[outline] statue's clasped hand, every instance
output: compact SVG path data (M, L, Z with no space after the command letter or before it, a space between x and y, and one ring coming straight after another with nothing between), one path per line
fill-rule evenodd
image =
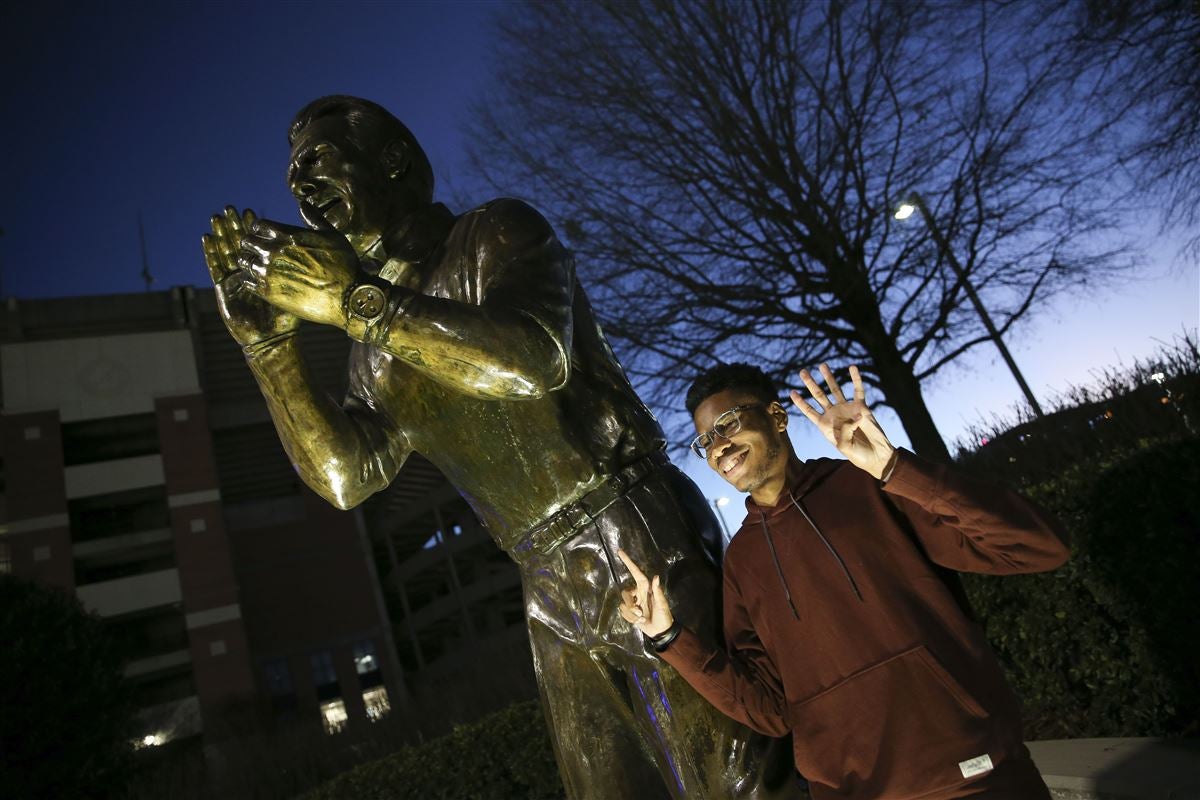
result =
M258 219L244 233L236 260L246 274L249 289L271 305L309 321L344 328L346 324L345 298L360 272L359 259L349 242L334 229L315 230Z

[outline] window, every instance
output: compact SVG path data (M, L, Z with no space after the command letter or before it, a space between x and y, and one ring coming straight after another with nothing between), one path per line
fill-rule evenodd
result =
M66 423L62 424L62 442L65 466L77 465L158 453L160 448L156 415L152 413L141 414Z
M286 714L295 710L297 703L297 699L289 667L286 659L274 659L263 664L263 668L266 685L270 696L272 711L278 714Z
M165 486L160 485L68 500L68 508L72 538L76 543L129 533L171 528L171 521Z
M372 723L378 721L391 711L387 690L382 685L365 691L362 696L367 717Z
M340 697L341 693L331 653L327 650L314 653L311 657L311 666L314 686L319 700L324 701Z
M330 735L338 733L344 729L348 718L344 703L340 698L322 703L320 707L322 722L325 733Z
M354 645L354 659L357 673L359 677L360 687L364 690L383 685L383 679L374 643L370 640L363 640Z

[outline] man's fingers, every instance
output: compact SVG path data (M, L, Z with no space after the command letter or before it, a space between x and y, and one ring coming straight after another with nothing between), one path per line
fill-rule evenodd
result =
M865 402L865 393L861 375L857 365L850 365L849 370L854 389L854 401Z
M844 403L846 400L839 383L828 364L823 362L819 366L820 371L832 395L840 402Z
M640 616L628 606L623 605L618 608L619 613L625 621L631 624L636 625L644 621L644 617Z
M639 589L644 592L648 585L648 579L644 573L631 559L622 549L618 549L617 554L633 577Z
M655 609L667 609L669 606L659 576L655 576L652 581L651 592L652 590L652 597Z
M815 411L812 407L799 391L791 389L790 394L793 403L808 419L814 423L818 423L822 413Z
M811 395L824 410L830 408L832 404L816 382L808 370L800 370L800 376L802 381Z

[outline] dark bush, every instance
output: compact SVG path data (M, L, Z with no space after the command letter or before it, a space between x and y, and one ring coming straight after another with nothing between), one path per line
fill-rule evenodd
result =
M122 673L121 659L99 620L86 612L71 593L0 574L0 705L0 795L16 798L79 798L110 797L120 792L130 774L133 728L132 707Z
M1077 465L1025 493L1061 518L1072 537L1073 557L1063 568L1043 575L997 577L964 575L966 590L1025 707L1028 738L1183 735L1194 734L1200 713L1197 700L1197 653L1200 631L1196 610L1200 595L1200 518L1196 509L1200 491L1200 443L1193 439L1147 446L1124 456L1118 453Z
M451 734L414 746L405 747L392 755L358 767L336 778L304 796L306 800L462 800L503 800L510 798L524 800L557 800L565 795L555 763L548 730L537 702L523 702L487 716L473 723L456 727Z

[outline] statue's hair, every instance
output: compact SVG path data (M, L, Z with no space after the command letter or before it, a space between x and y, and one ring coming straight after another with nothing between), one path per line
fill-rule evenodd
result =
M711 396L730 389L743 391L765 403L779 401L779 393L774 381L759 368L748 364L736 363L719 364L703 372L693 381L686 394L685 405L689 414L694 414L698 406Z
M371 101L347 95L329 95L311 101L296 114L289 127L288 134L289 145L293 145L300 134L308 125L320 118L335 116L345 119L349 126L351 141L363 152L381 152L389 143L398 139L405 144L410 160L409 177L428 189L428 197L432 198L434 179L431 165L425 153L410 130L385 108Z

